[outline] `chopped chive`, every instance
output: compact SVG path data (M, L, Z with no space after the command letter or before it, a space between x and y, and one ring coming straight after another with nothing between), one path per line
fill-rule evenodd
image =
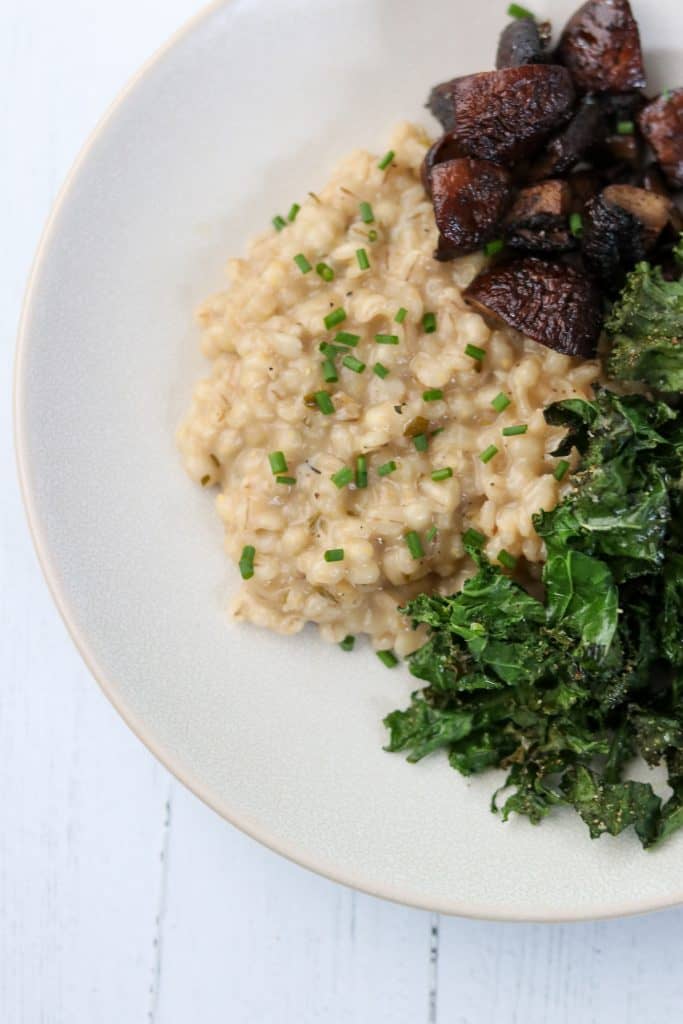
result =
M392 668L398 665L399 661L395 654L390 650L381 650L376 652L378 658L387 668Z
M553 475L558 482L563 480L568 471L570 467L570 463L566 460L560 460L557 464L554 471Z
M243 547L239 563L239 568L241 576L245 580L252 578L254 574L254 568L253 566L255 554L255 548L249 544Z
M327 329L330 330L341 323L346 319L346 312L342 307L338 307L324 317L324 324Z
M347 355L342 361L344 366L356 373L362 373L367 365L351 355Z
M428 451L429 439L425 433L421 433L413 436L413 442L415 447L417 451L424 452Z
M512 570L516 567L517 562L517 558L504 549L501 549L497 556L498 561L506 568Z
M334 270L327 264L323 262L316 263L316 272L325 282L330 282L335 278Z
M404 538L407 546L413 558L417 560L424 557L424 551L422 543L417 532L413 530L405 534Z
M319 410L325 415L329 415L335 412L335 408L329 393L325 391L318 391L314 393L314 399Z
M445 427L441 426L432 431L430 436L433 438L434 437L441 433L445 430Z
M436 482L440 482L450 478L454 475L451 467L445 467L440 469L432 471L431 475L431 479Z
M309 273L312 269L310 262L307 259L304 254L300 253L293 257L294 261L297 265L303 274Z
M333 474L332 474L330 478L336 487L339 489L343 488L353 481L354 477L354 474L350 467L344 467Z
M436 388L431 389L424 390L422 397L425 402L439 401L439 400L443 399L443 390Z
M398 345L399 343L399 336L392 334L375 334L375 342L379 344Z
M362 271L369 269L370 265L366 250L363 248L359 248L361 249L356 250L356 256L359 267Z
M484 545L486 538L483 534L473 528L468 528L462 536L463 543L468 546L480 548Z
M378 467L377 472L380 477L384 477L389 475L396 471L397 465L394 460L390 460Z
M367 458L364 456L358 456L356 460L356 468L355 483L357 488L362 489L368 487L367 464Z
M493 444L490 444L485 450L480 453L479 457L481 461L485 464L491 461L498 452L498 448Z
M328 358L322 362L322 369L323 377L326 383L335 383L338 381L338 377L336 367L332 359Z
M348 635L338 644L343 651L348 652L352 651L354 647L356 638L352 635Z
M481 348L472 344L468 344L464 350L466 355L475 360L481 362L485 358L486 352Z
M387 377L390 373L389 369L379 362L376 362L373 367L373 372L379 377L383 379Z
M570 231L573 236L579 238L583 233L583 216L578 212L573 212L570 216L569 221Z
M348 351L349 350L338 347L327 342L324 341L319 344L319 351L325 355L330 360L334 360L340 352Z
M344 548L339 548L337 549L329 549L324 552L324 560L329 563L334 562L338 562L344 560Z
M296 218L301 208L299 204L293 203L289 211L287 218L288 222L293 222Z
M429 544L436 538L438 531L436 526L432 525L429 529L425 535L425 539Z
M535 16L527 9L516 3L510 3L507 9L507 16L518 19L529 18L535 21Z
M272 218L272 223L275 228L278 232L286 227L286 221L279 215Z
M401 324L405 321L408 311L405 307L400 307L396 313L394 317L394 321Z
M617 122L616 128L618 135L630 135L634 134L635 128L635 123L631 120L626 120Z
M296 478L290 476L286 476L278 475L276 478L276 483L291 486L296 484Z
M367 224L374 222L374 216L371 204L368 202L362 201L359 206L360 215L363 222Z
M437 327L436 315L432 312L427 312L423 315L422 322L423 329L425 333L433 333L436 331Z
M270 453L268 457L272 473L275 475L286 472L288 468L287 462L284 454L280 451L277 451Z
M334 341L339 344L350 347L356 347L360 339L360 336L352 333L342 331L336 333Z
M370 229L368 233L368 241L372 243L377 242L378 234L375 229Z
M377 166L380 170L384 170L390 165L394 158L395 154L393 150L389 150L379 162Z
M484 252L486 256L492 256L497 254L503 250L504 246L504 240L499 238L488 242L484 246Z
M667 101L671 98L672 94L672 90L670 89L665 89L661 94L661 99L665 101Z
M499 413L503 412L511 403L511 399L501 391L492 401L491 404L494 410Z
M521 435L526 433L528 429L528 424L521 424L517 425L509 426L503 428L501 432L503 436L514 436Z

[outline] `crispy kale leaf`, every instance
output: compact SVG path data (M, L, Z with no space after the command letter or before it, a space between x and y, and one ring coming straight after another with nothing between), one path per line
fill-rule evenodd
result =
M683 468L683 418L665 403L598 390L594 402L574 400L555 404L545 413L549 422L570 428L561 452L575 445L582 454L573 492L551 512L538 512L533 521L548 550L543 575L546 599L538 601L475 548L467 549L477 564L477 574L453 597L420 595L403 610L414 622L428 625L430 638L411 658L411 671L429 685L413 694L409 708L388 714L389 750L405 750L413 762L442 747L454 768L467 776L494 767L508 769L504 798L495 795L493 805L506 819L513 811L539 823L558 803L573 807L587 824L591 835L615 834L632 825L645 847L654 845L683 825L683 543L681 523L681 475ZM673 795L664 805L650 785L626 778L629 763L638 753L651 765L666 764Z

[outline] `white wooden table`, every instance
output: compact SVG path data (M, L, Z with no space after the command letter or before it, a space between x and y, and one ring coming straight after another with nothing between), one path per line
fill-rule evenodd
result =
M681 1020L683 989L680 955L683 909L642 918L571 926L514 926L441 918L355 894L284 861L222 822L171 778L125 727L88 675L53 608L29 542L15 482L9 399L14 336L25 279L41 228L59 186L86 134L132 72L198 5L197 0L128 0L99 4L91 0L1 0L0 9L1 240L0 253L0 371L3 387L0 415L0 1020L4 1024L306 1024L310 1022L390 1024L585 1024L615 1020L627 1024Z

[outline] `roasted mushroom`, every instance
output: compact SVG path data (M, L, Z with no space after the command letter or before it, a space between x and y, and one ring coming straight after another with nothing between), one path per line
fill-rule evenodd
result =
M650 165L643 171L642 182L642 186L648 191L664 196L671 201L669 224L670 228L674 233L676 237L683 231L683 214L675 204L670 195L664 178L662 173L656 165Z
M437 164L460 157L466 156L461 146L452 134L447 133L436 140L428 150L421 166L421 180L426 192L431 196L431 174L433 169Z
M497 322L503 322L544 345L567 355L589 357L594 354L602 324L602 304L600 294L594 282L583 273L562 263L545 261L534 257L526 257L504 265L499 265L479 275L465 291L465 297L480 312Z
M522 189L503 222L505 236L509 247L531 251L552 253L567 251L576 243L568 227L569 199L569 188L566 182L555 179Z
M529 179L534 181L564 173L575 165L592 146L603 136L606 129L606 122L603 107L591 97L587 97L581 103L576 113L566 126L548 142L542 154L530 170Z
M497 69L545 62L548 58L542 41L537 22L531 17L513 19L506 27L501 34L497 51L496 64Z
M669 184L674 188L683 188L683 89L677 89L663 94L644 108L638 118L640 130L652 148Z
M638 27L627 0L588 0L570 19L562 34L558 49L558 57L570 71L575 85L582 92L623 92L627 90L644 88L646 83Z
M589 269L603 280L609 289L619 288L624 274L645 257L647 250L652 247L668 221L671 203L667 198L641 188L625 185L612 185L605 189L587 204L584 219L582 243L583 256Z
M446 130L454 136L468 155L498 162L513 162L533 153L548 134L566 121L570 114L574 99L574 91L568 70L557 65L536 64L509 68L460 77L434 87L428 101L428 107Z
M438 259L449 259L459 254L474 251L494 235L509 200L511 188L509 171L491 162L467 157L454 159L438 164L432 169L431 178L432 199L436 223L440 233L439 246L436 255Z

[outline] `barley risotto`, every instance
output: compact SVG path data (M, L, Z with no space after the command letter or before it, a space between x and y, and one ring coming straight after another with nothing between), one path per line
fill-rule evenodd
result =
M433 260L438 235L431 204L420 180L420 168L430 141L419 127L403 123L394 132L385 158L359 150L343 160L322 192L311 194L227 266L231 285L199 309L203 353L212 364L211 375L196 386L190 411L177 436L188 474L205 487L215 487L228 556L240 564L244 581L231 606L235 617L288 634L316 622L326 640L339 641L348 634L368 633L375 647L404 655L422 645L425 635L396 610L417 592L454 593L474 570L463 549L463 533L470 529L485 535L488 557L541 562L543 549L530 517L540 508L553 509L568 486L562 477L567 465L551 455L565 429L546 424L542 410L557 399L591 396L591 386L600 374L599 363L562 355L508 328L493 330L465 302L461 293L488 261L481 252L444 263Z

